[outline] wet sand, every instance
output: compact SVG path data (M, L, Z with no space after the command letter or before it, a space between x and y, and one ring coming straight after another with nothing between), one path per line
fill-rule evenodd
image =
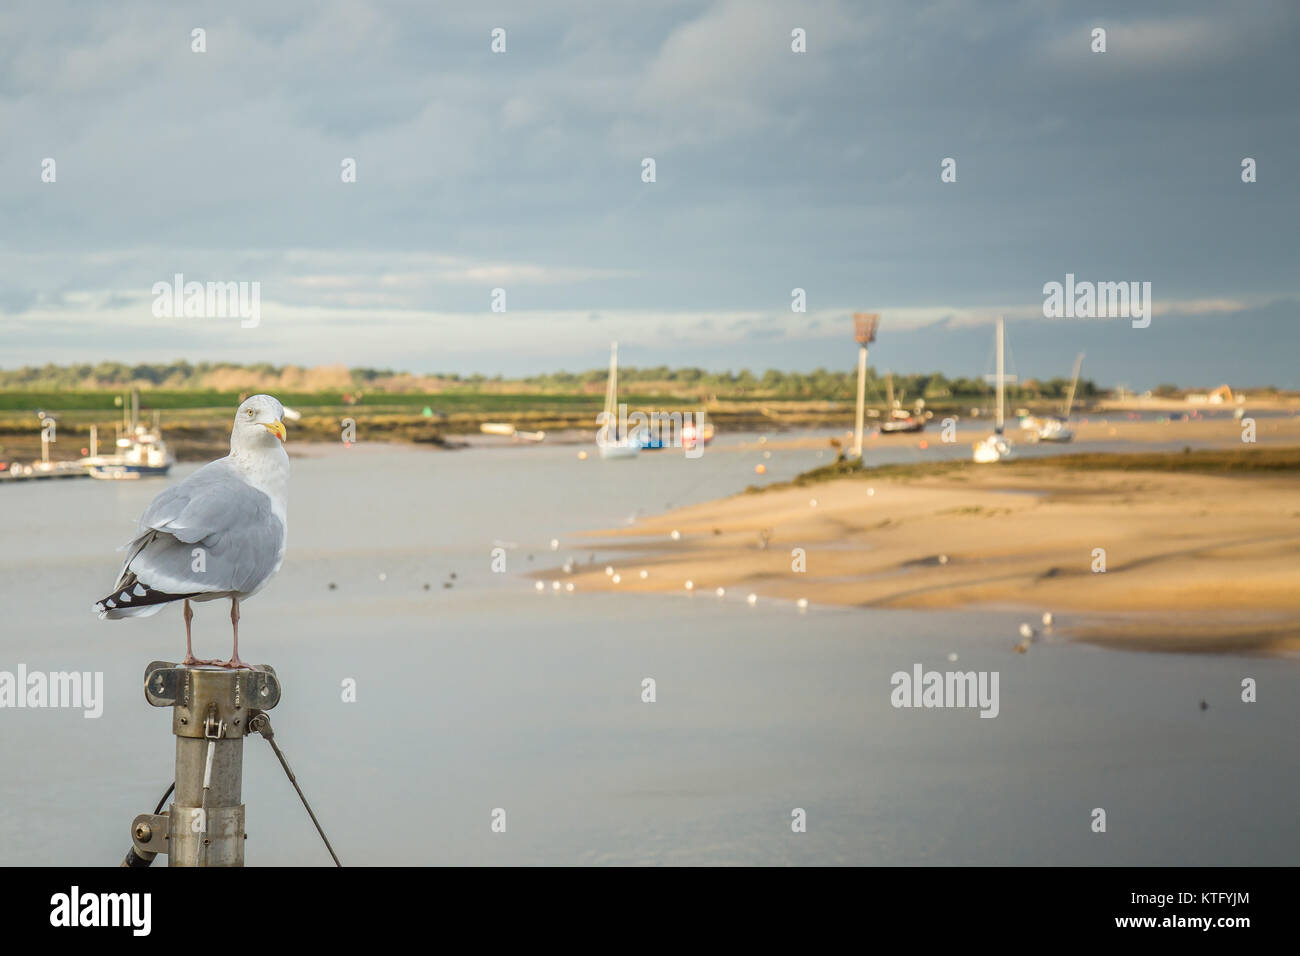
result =
M1300 487L1292 474L1215 475L1124 471L1084 471L1038 462L853 477L732 497L641 520L633 527L599 532L603 549L627 553L617 584L602 568L581 567L566 577L579 590L683 591L690 580L696 593L740 589L762 599L877 608L1022 607L1068 613L1070 634L1094 642L1145 650L1279 652L1300 651L1300 594L1296 571L1300 548Z

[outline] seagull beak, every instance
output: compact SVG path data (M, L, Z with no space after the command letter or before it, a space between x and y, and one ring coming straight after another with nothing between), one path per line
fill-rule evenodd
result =
M269 423L262 423L265 428L282 442L286 440L287 434L286 429L282 421L278 420Z

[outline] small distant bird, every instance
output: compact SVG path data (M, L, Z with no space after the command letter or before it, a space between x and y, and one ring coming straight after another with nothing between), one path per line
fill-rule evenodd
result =
M236 412L228 456L212 462L154 498L140 518L136 536L124 546L127 556L113 591L94 606L101 619L150 616L174 601L182 601L187 643L184 665L211 664L232 668L249 668L238 656L239 603L261 590L283 563L287 537L287 490L290 468L285 443L284 408L274 397L260 393L245 400ZM230 661L199 661L192 654L190 601L205 601L230 598L233 642Z

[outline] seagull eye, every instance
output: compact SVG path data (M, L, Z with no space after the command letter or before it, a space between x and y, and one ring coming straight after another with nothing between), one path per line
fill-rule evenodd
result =
M246 414L250 419L255 415L254 409L251 408L246 410Z

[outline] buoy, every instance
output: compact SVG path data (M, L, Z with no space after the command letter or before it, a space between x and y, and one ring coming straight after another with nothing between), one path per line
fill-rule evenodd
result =
M756 604L757 600L757 595L754 593L750 593L747 597L747 602L752 606Z
M957 652L949 652L946 659L950 662L955 662L959 659Z
M725 590L722 586L715 589L715 595L719 598L725 597Z
M561 584L558 580L552 582L552 590L556 591L560 590Z
M766 468L762 463L755 465L754 470L756 474L762 475L766 473Z
M940 554L938 557L938 563L941 565L946 565L949 560L948 556L945 554Z
M588 456L586 450L582 451L579 451L577 456L579 460L585 460Z
M571 582L567 582L564 589L568 592L573 592L575 588L574 584Z
M648 570L642 569L639 573L640 578L643 580L647 579L649 575Z
M928 449L928 441L922 439L919 443L919 447L922 451Z
M671 533L671 538L675 541L680 539L681 535L678 530L674 529Z
M607 576L611 576L615 573L612 566L605 566L604 572Z
M621 583L621 575L616 573L610 578L615 585Z
M808 600L805 598L800 598L797 602L797 607L801 610L806 610L808 606Z
M691 580L687 580L684 586L687 591L692 591L694 588L694 582Z
M816 508L818 503L816 498L814 498L810 500L810 506Z
M539 591L539 592L544 590L544 583L540 581L535 582L535 590Z
M1042 622L1045 627L1051 627L1053 622L1053 616L1051 612L1044 612L1042 616Z
M1022 623L1019 628L1020 635L1027 640L1032 639L1034 635L1034 631L1030 624L1026 623Z
M550 547L552 551L557 551L559 546L559 540L553 538L550 542Z
M387 581L387 574L382 572L378 574L378 580L382 582Z

